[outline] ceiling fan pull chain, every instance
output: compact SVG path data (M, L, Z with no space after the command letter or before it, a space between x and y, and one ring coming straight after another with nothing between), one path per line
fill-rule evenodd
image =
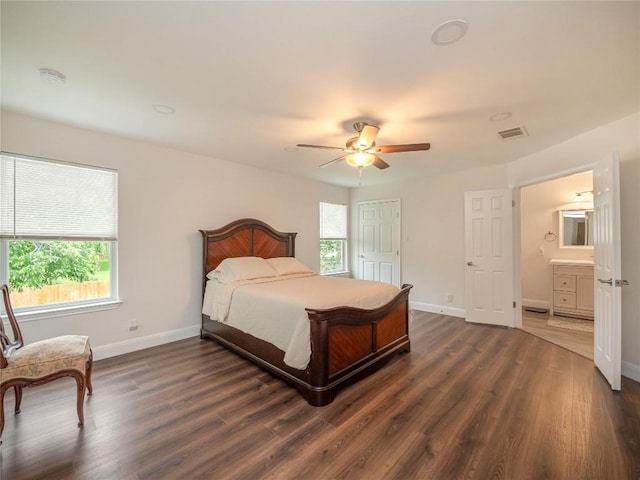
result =
M361 187L362 182L362 178L364 169L364 167L360 166L358 167L359 177L359 183L358 187Z

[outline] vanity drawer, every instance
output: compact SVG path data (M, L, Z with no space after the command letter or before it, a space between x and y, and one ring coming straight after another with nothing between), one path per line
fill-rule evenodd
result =
M576 309L576 292L560 292L556 291L554 294L554 307L562 308L561 307L567 308L571 308Z
M553 271L554 275L582 275L593 276L593 266L588 266L578 265L574 266L560 265L555 265Z
M576 291L576 275L554 275L554 291L572 292Z

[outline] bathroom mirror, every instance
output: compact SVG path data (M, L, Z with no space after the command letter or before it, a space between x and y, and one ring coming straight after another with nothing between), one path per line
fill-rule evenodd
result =
M593 210L559 210L559 242L561 248L592 247L593 243L593 227L592 222Z

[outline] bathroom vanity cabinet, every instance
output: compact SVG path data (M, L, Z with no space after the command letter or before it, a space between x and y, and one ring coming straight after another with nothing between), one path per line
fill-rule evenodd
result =
M592 263L588 262L552 260L553 276L553 306L551 314L554 315L566 316L590 319L594 319L594 268Z

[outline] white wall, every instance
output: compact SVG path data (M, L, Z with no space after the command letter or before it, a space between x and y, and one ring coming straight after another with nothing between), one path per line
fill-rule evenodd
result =
M357 201L401 198L401 282L414 284L410 297L413 304L422 309L433 311L442 311L451 315L464 316L464 278L465 272L464 243L464 191L506 188L507 172L505 165L470 170L453 174L388 185L351 189L351 237L357 240ZM357 264L355 256L357 252L355 241L352 250L352 272L356 272ZM453 303L446 303L446 294L453 294Z
M117 309L22 322L23 332L29 342L56 335L76 333L89 335L97 358L198 334L201 303L201 239L198 230L218 228L237 218L250 217L261 219L281 231L298 231L295 256L315 270L319 270L318 241L319 234L318 205L320 201L348 203L349 193L347 189L118 137L72 127L3 110L1 120L1 148L5 151L112 168L119 171L119 239L118 243L119 291L123 303ZM132 318L138 319L139 329L130 333L126 322Z
M577 192L589 191L593 189L593 176L591 171L527 186L522 188L520 197L521 227L521 257L522 305L549 309L551 305L552 287L552 268L549 262L552 258L589 260L593 260L593 248L575 248L571 247L559 248L559 222L558 209L571 203ZM552 232L556 235L545 238L547 232Z
M524 186L589 169L594 163L616 151L620 153L622 245L623 277L632 283L622 291L622 348L623 374L640 382L640 248L640 187L640 114L635 114L591 131L536 154L524 157L505 166L494 166L385 186L351 189L351 234L355 246L357 241L357 219L354 215L358 201L400 198L402 211L402 281L414 284L410 299L413 304L420 308L464 316L464 191ZM446 293L454 294L453 304L446 304ZM357 264L352 257L352 271ZM352 255L357 253L353 247Z

